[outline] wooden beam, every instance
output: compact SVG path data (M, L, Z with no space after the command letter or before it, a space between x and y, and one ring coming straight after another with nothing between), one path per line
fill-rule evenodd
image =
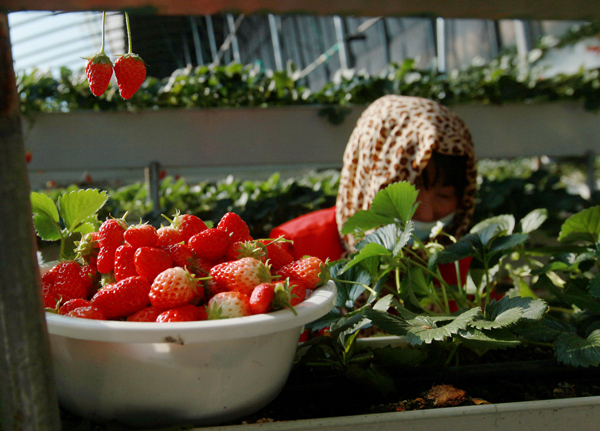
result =
M49 342L45 322L31 213L29 187L23 142L21 119L11 52L7 15L0 12L0 203L0 248L1 252L0 267L0 367L2 371L2 382L0 386L0 430L60 430L60 421L58 403L54 382Z
M472 18L498 20L503 19L570 20L592 20L600 18L600 2L595 0L421 0L246 0L62 0L3 0L1 8L10 11L37 10L70 11L101 10L127 10L133 12L173 15L192 15L211 14L227 12L249 14L289 14L294 13L328 15L381 16L426 16L450 18Z

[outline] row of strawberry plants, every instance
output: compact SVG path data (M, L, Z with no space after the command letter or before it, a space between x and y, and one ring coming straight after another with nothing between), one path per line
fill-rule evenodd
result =
M324 113L334 122L343 120L343 105L364 105L386 94L400 94L426 97L447 105L472 102L483 103L524 102L567 100L582 101L586 109L595 110L600 109L600 74L598 69L580 71L571 75L560 75L550 78L544 78L544 70L536 65L548 49L577 41L582 37L598 32L598 23L590 23L564 35L566 39L547 42L531 52L526 68L515 52L507 52L485 64L473 65L465 70L458 70L445 74L419 68L413 59L407 59L401 64L392 64L378 76L352 70L337 74L333 80L318 91L312 91L304 85L297 67L290 63L285 71L266 70L259 64L233 64L213 67L203 66L176 70L170 77L162 79L148 77L137 93L129 101L118 97L118 88L111 84L103 96L98 98L91 94L84 71L78 72L63 68L58 79L48 72L36 71L18 75L17 81L23 114L33 118L37 112L66 112L80 110L97 110L108 111L174 108L251 107L318 104L328 106Z
M156 212L148 200L147 187L142 183L136 183L117 188L104 187L111 196L99 215L103 219L110 215L120 217L127 213L133 218L143 220L158 226L164 221L158 214L172 214L176 208L185 213L194 214L205 220L217 223L221 215L228 212L234 212L241 215L255 237L266 238L272 228L294 217L319 209L334 206L339 182L339 171L329 170L322 172L312 172L302 176L284 179L276 172L265 180L244 180L231 177L218 181L208 181L190 185L184 178L165 177L160 184L160 205ZM548 219L541 230L552 236L557 236L561 225L567 217L586 208L600 203L600 194L595 191L588 200L569 192L561 178L574 166L554 164L535 170L528 167L526 162L513 161L509 163L481 161L479 192L473 223L477 223L486 218L501 214L511 214L520 219L535 208L545 208L548 212ZM39 191L51 196L55 200L66 191L90 186L88 184L74 184L67 187L57 187Z

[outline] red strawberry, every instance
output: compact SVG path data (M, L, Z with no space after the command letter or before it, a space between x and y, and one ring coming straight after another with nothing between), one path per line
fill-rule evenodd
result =
M146 224L140 224L142 225L130 226L124 233L124 240L129 244L135 249L142 247L156 247L158 242L158 237L157 230L154 226Z
M170 255L173 260L175 266L178 266L189 269L195 264L195 258L194 254L191 249L187 244L179 243L163 247Z
M269 266L257 259L251 257L247 257L235 261L225 262L214 266L211 270L211 275L217 283L228 290L242 293L248 296L252 295L252 290L258 285L265 282L270 282L272 277L270 271Z
M216 262L222 261L229 246L231 241L230 237L225 231L215 228L211 228L196 234L189 239L189 246L197 257L202 258L209 261Z
M262 283L254 288L250 297L250 304L253 314L260 314L269 312L272 308L272 303L275 293L275 285L272 283Z
M162 227L157 230L158 239L157 246L160 247L164 247L175 244L180 243L184 241L183 237L179 231L174 228L170 226L165 226L167 227Z
M247 316L252 314L252 310L249 297L243 293L235 292L223 292L215 295L210 299L207 305L208 320L240 317Z
M97 97L101 96L106 91L113 73L113 65L109 57L102 51L91 57L85 58L88 60L86 64L85 69L90 89L93 95Z
M271 270L274 272L278 271L280 268L294 261L294 257L283 248L281 247L279 243L267 240L261 240L260 242L265 245L266 251L266 255L269 260L271 266Z
M174 216L171 226L178 231L181 235L184 241L187 243L191 237L207 229L208 229L206 225L203 220L194 215L190 214L180 214L178 211Z
M60 296L50 292L45 292L44 294L43 292L44 307L50 311L56 312L56 310L60 303Z
M225 292L229 291L226 287L218 283L215 279L212 279L208 281L207 286L207 291L210 297L222 292Z
M127 317L127 321L146 322L155 322L157 318L163 311L152 306L148 306L134 313Z
M102 223L98 232L99 242L99 251L97 265L99 273L107 274L113 271L114 267L114 255L117 249L123 242L124 233L127 226L124 220L120 219L109 219Z
M48 293L54 284L56 280L58 272L56 266L51 269L43 274L41 278L42 284L42 292L44 293Z
M87 290L87 298L91 298L96 291L98 286L99 279L99 275L95 264L87 264L81 267L80 273L83 281L86 286Z
M63 302L73 299L78 298L86 299L88 291L87 285L81 274L81 265L75 261L62 261L57 264L54 269L57 273L56 278L50 290L50 292L61 297Z
M250 239L250 232L248 227L245 221L237 214L232 212L228 212L222 217L217 226L217 228L224 231L228 233L233 241L245 241Z
M76 299L72 299L65 302L64 304L60 306L59 310L59 314L64 315L65 315L72 310L76 308L82 307L89 306L91 305L90 301L84 299L78 298Z
M134 256L135 267L138 274L143 277L151 283L158 274L169 268L173 267L173 260L168 252L160 248L146 247L142 247L137 249Z
M96 262L99 250L99 232L92 232L83 236L79 242L76 242L77 247L74 249L78 256L87 263L92 263L96 264Z
M119 281L126 278L139 275L137 272L135 264L135 258L136 248L129 244L125 243L117 248L115 255L114 270L115 280Z
M140 56L130 52L123 55L115 62L114 67L115 74L120 94L123 99L130 99L138 90L145 80L146 76L146 65Z
M66 316L73 317L89 319L98 320L107 320L102 311L92 305L89 306L79 307L72 310L67 313Z
M98 291L91 300L92 305L101 310L105 315L107 319L114 319L128 316L150 305L149 297L150 285L145 279L139 276L134 276L122 280L114 284L107 285Z
M198 296L203 296L204 290L198 288L198 280L195 276L185 269L180 267L175 267L164 270L157 276L152 284L149 296L152 306L164 310L173 308L188 304Z
M193 321L206 320L207 314L204 307L199 307L189 304L174 308L173 308L162 313L157 317L156 322L164 323L167 322L180 322Z
M305 283L306 287L311 290L327 281L329 277L329 271L326 265L319 257L310 256L292 262L279 269L276 273L283 278L297 279Z
M290 304L288 305L294 306L302 302L306 299L306 294L307 288L305 283L299 280L290 279L278 280L274 282L277 293L282 289L287 291L289 297L283 297ZM277 286L281 286L281 289L277 289ZM283 295L280 292L279 295Z

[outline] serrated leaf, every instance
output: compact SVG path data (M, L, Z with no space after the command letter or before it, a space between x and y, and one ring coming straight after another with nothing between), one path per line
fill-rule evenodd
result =
M381 298L373 305L373 309L381 311L386 311L392 306L394 297L392 294L388 294Z
M108 199L108 194L104 191L100 191L96 189L89 189L70 192L58 198L58 205L60 213L64 221L66 229L72 232L79 227L80 224L93 215L105 204Z
M49 218L52 221L57 224L59 223L59 215L57 207L50 197L44 194L33 192L31 191L30 198L32 209L31 209L33 214L43 214Z
M587 338L583 338L576 334L570 333L561 334L554 343L555 355L558 361L567 365L586 368L592 366L596 366L600 365L600 328L590 334Z
M477 351L480 351L492 349L504 349L517 346L521 344L517 337L509 331L505 329L499 329L482 331L471 327L460 331L458 334L461 338L461 342L467 347Z
M499 251L503 251L524 243L530 237L526 234L512 234L512 235L495 238L492 243L490 247L491 252Z
M600 206L594 206L571 216L564 222L559 233L558 240L562 242L569 242L582 241L594 243L600 242Z
M499 226L497 223L493 223L489 225L478 231L471 231L474 235L478 237L480 242L483 247L486 247L491 239L498 233L500 232Z
M519 336L539 342L554 342L561 334L568 333L576 333L576 329L575 326L568 322L549 319L545 319L527 328L517 330Z
M470 233L475 233L480 232L487 229L492 225L496 225L496 230L505 231L507 235L511 235L513 233L516 222L514 216L510 214L506 214L504 215L500 215L488 218L476 224L470 231Z
M591 296L596 299L600 299L600 274L596 274L590 281L589 286L589 291Z
M377 214L400 220L404 223L411 219L414 212L414 205L418 195L418 191L414 185L406 181L402 181L390 185L376 194L369 209Z
M389 217L376 214L369 210L362 210L357 212L349 218L343 226L341 232L343 234L355 234L358 232L363 232L393 223L394 223L394 219Z
M472 245L472 243L466 240L461 240L447 247L443 250L432 256L432 258L430 261L429 266L454 262L458 261L466 257L473 256L477 253L476 252Z
M402 235L403 231L397 224L391 224L380 228L368 235L361 241L357 244L356 249L360 251L369 243L373 243L381 245L391 252L394 253L398 246L398 242ZM408 241L407 241L399 247L404 247Z
M336 280L349 281L360 283L364 285L370 285L371 281L371 277L369 273L366 269L359 265L356 266L341 274L340 271L345 265L345 261L339 261L330 266L330 274L335 283L337 288L336 307L342 307L352 309L357 298L364 292L365 288L362 285L340 282Z
M60 226L52 221L46 214L42 213L38 213L33 215L33 224L37 234L40 238L46 241L56 241L61 239L61 231Z
M383 331L391 335L406 335L407 330L410 326L405 319L393 315L389 313L378 310L369 309L365 309L363 313L367 318L371 320L374 325Z
M548 217L548 210L544 208L540 208L532 211L520 220L521 230L522 233L530 233L536 230L545 222Z
M480 319L475 320L469 325L478 329L496 329L506 327L514 324L519 321L522 315L522 309L519 307L509 309L505 310L495 316L484 315L484 317Z
M435 340L442 341L451 336L458 333L461 329L465 329L481 312L479 308L473 308L466 311L457 316L447 324L440 326L431 318L423 316L419 316L414 319L407 321L409 327L406 334L407 340L411 345L429 344Z
M383 246L379 244L373 243L367 243L363 248L358 254L353 257L351 261L346 264L342 271L342 274L348 270L362 261L371 257L391 256L392 252L387 249Z

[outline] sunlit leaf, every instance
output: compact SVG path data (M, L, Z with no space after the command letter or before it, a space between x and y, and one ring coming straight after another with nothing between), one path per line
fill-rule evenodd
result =
M558 240L564 242L571 242L582 241L594 243L600 242L600 206L594 206L573 215L566 220L562 225Z

